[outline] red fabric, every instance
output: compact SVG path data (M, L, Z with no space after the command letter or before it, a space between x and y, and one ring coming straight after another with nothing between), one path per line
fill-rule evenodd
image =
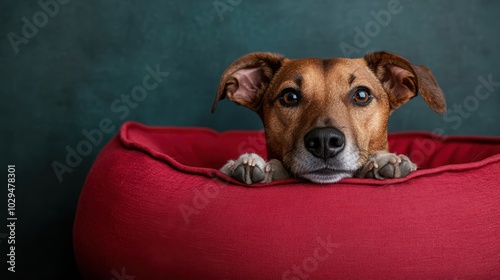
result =
M74 246L77 262L85 279L180 279L500 279L500 138L468 137L441 138L427 133L402 133L389 135L391 151L408 154L421 168L406 178L382 181L367 179L345 179L336 184L322 185L290 179L275 182L255 188L244 187L217 171L229 158L235 158L243 152L254 151L264 155L265 145L262 132L237 132L217 133L208 129L147 127L136 123L126 123L116 137L101 151L88 176L80 197L74 227Z

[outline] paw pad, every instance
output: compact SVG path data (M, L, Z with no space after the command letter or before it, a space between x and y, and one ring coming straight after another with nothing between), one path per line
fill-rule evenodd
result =
M404 155L398 155L390 153L381 152L370 156L369 160L359 172L358 177L365 178L373 178L380 179L397 178L404 177L417 169L416 165L412 163L408 157Z
M221 169L222 172L240 181L248 184L259 183L265 183L280 179L287 178L289 174L284 169L280 161L274 159L266 163L258 154L243 154L236 160L231 160L225 165Z

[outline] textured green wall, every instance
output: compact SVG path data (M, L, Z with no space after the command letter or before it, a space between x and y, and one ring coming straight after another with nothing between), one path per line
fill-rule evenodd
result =
M17 168L17 234L18 244L17 269L36 279L76 275L71 240L71 228L78 195L88 171L98 151L124 121L133 120L153 125L202 126L220 130L261 128L260 120L251 111L227 102L220 103L216 115L210 115L210 109L220 75L227 65L240 56L253 51L268 51L281 53L289 57L331 57L344 56L341 46L352 45L357 51L346 55L353 57L360 56L369 51L385 50L401 54L417 64L424 64L432 70L446 95L450 112L444 117L432 112L419 97L394 113L390 122L390 131L442 129L446 134L500 135L500 70L499 1L421 1L401 0L399 5L393 1L250 1L246 0L150 1L109 1L41 0L49 4L45 17L41 6L34 0L27 1L5 0L0 2L0 52L0 93L1 169L7 170L7 164L15 164ZM82 132L98 128L101 122L110 130L72 170L58 179L51 166L55 161L65 165L66 148L75 149L85 137ZM134 87L142 85L148 67L169 73L157 77L158 85L141 96L141 102L127 104L121 95L130 95ZM373 15L388 9L392 11L391 18L381 18L377 24ZM485 86L475 95L482 79L492 79L493 85ZM6 198L6 190L2 187L0 201L3 209ZM6 241L3 237L1 245L1 258L5 258ZM1 209L0 221L5 221L6 210Z

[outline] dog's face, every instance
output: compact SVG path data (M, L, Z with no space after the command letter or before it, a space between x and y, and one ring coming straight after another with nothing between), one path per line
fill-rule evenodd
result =
M268 157L278 159L294 176L321 183L335 182L346 177L352 177L358 169L362 167L371 153L388 150L387 135L387 124L390 113L420 92L426 102L437 112L444 112L445 106L443 94L429 70L422 66L413 66L406 59L389 53L380 52L367 55L363 58L355 59L336 58L324 60L320 59L310 59L290 60L278 55L265 53L254 53L243 57L233 63L223 75L217 96L213 106L214 111L217 101L226 97L257 112L263 120L267 139Z
M294 175L316 182L337 181L344 177L352 177L353 173L361 167L367 159L369 151L385 150L387 146L387 121L390 110L389 100L377 78L364 64L364 60L333 59L328 60L309 59L288 61L283 70L278 72L270 84L269 89L263 97L262 108L269 152L280 160ZM329 154L328 149L332 150Z

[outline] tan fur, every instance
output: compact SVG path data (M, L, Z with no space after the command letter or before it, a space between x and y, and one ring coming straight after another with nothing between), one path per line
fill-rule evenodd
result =
M279 55L264 53L255 53L242 57L230 66L223 75L217 96L212 108L214 111L217 101L226 97L257 112L261 117L265 128L268 153L268 158L280 160L285 167L293 173L301 168L302 162L297 163L297 157L304 157L304 137L312 128L335 127L345 135L346 142L353 146L358 153L356 168L361 168L368 160L371 155L388 150L387 133L387 122L391 112L415 96L419 89L428 104L436 111L441 112L445 110L444 97L431 72L423 66L413 66L403 57L381 52L355 59L335 58L326 60L318 59L305 59L291 60ZM262 74L257 81L255 93L243 98L237 94L238 82L234 73L242 69L255 69L260 69ZM280 106L279 97L282 91L287 88L296 88L302 95L301 104L292 108ZM363 107L353 104L351 92L360 85L369 88L373 96L372 102L367 106ZM355 76L354 82L349 80Z

